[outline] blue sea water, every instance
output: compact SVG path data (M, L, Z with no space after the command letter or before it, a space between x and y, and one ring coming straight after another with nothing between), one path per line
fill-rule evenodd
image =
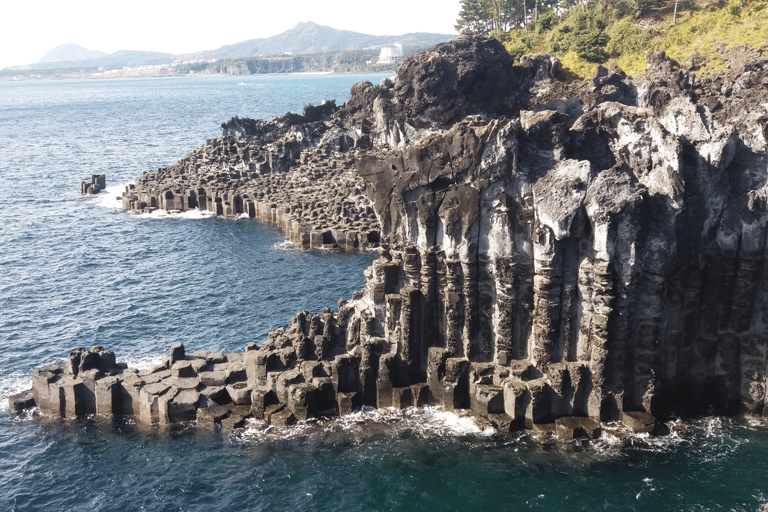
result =
M294 312L332 307L364 284L362 274L374 254L305 253L293 249L276 227L245 219L222 219L194 213L139 215L122 210L114 197L143 171L167 165L219 133L219 124L233 116L266 118L332 98L345 101L351 84L365 78L377 83L381 76L288 75L85 81L0 82L0 511L75 510L456 510L759 510L768 500L768 424L713 417L692 421L688 431L659 438L624 436L614 429L592 445L543 443L527 434L503 435L478 429L468 420L430 408L400 412L361 411L350 417L288 429L244 430L228 433L200 431L191 426L169 432L144 431L129 423L117 427L89 421L56 422L10 417L7 396L30 386L29 369L65 357L74 347L100 345L115 351L119 360L143 367L158 362L174 342L183 341L189 351L200 349L241 351L249 341L263 342L269 330L285 325ZM95 197L79 196L79 181L105 173L110 190Z

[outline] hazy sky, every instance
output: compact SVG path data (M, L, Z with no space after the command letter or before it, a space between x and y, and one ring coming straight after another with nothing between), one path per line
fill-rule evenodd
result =
M190 0L133 0L129 2L113 2L101 0L46 0L38 1L10 0L3 5L0 26L0 67L35 63L47 52L60 44L71 43L110 53L120 50L151 50L172 53L185 53L211 49L253 38L269 37L294 27L298 22L311 21L336 28L377 35L398 35L409 32L455 33L453 26L459 11L459 0L392 0L379 2L344 0L248 0L208 1Z

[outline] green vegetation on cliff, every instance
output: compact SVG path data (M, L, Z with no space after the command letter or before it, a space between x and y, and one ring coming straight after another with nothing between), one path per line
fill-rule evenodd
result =
M590 77L598 65L618 65L629 74L636 74L646 68L645 53L652 50L663 50L671 57L681 63L694 54L699 53L697 66L706 71L721 71L724 67L722 54L734 45L768 46L768 0L563 0L559 1L537 0L464 0L457 28L466 33L484 33L497 37L514 57L537 52L548 52L560 58L566 73L583 78ZM491 20L482 23L483 12ZM508 20L505 26L492 20Z

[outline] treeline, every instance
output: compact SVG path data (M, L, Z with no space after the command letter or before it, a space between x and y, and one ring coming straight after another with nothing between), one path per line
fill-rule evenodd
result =
M498 38L514 57L536 52L549 52L559 57L567 72L583 78L589 76L598 64L618 64L628 72L639 71L645 68L645 51L662 49L682 60L695 51L707 56L714 70L722 60L712 47L718 41L759 46L768 40L768 24L765 20L768 9L768 0L462 0L456 27L459 32L488 35Z
M233 59L221 59L214 62L199 62L181 65L177 66L183 74L191 72L199 74L265 74L280 73L313 72L351 73L360 72L395 72L399 63L381 65L377 63L379 58L380 48L360 50L346 50L313 54L287 55L271 57L253 57ZM427 46L403 46L404 57L426 50Z
M270 57L254 57L234 59L221 59L214 62L202 62L180 65L181 74L191 72L201 74L261 74L307 72L324 72L345 73L363 71L392 70L395 66L379 66L375 64L379 55L379 50L343 50L345 51L302 55Z
M309 72L362 73L395 72L399 63L378 65L379 49L347 50L314 54L288 55L269 57L254 57L193 62L170 65L152 75L179 76L192 74L211 75L225 74L234 75L267 74ZM77 68L26 69L10 68L0 70L0 79L39 78L73 78L90 76L96 73L108 73L112 68L83 65ZM422 46L404 47L404 53L407 56L427 49ZM129 70L115 76L131 76Z
M561 12L584 2L580 0L462 0L460 13L455 27L457 31L464 34L499 35L517 27L527 27L532 23L534 31L538 25L541 15L550 12Z
M555 20L575 15L584 18L601 18L605 21L627 18L634 19L638 18L646 8L662 7L672 7L675 13L697 8L697 0L461 0L461 10L455 28L460 32L466 34L502 35L511 30L520 28L527 32L536 32L549 29ZM745 0L738 0L740 7L744 7Z

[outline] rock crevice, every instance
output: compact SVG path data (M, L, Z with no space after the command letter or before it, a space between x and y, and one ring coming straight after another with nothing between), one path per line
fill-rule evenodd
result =
M655 416L712 410L726 414L767 415L768 59L757 51L748 63L722 77L698 77L680 70L660 51L648 55L649 69L637 79L600 67L590 82L564 83L557 80L558 61L548 55L527 56L517 65L495 40L465 37L405 60L396 78L352 87L352 98L338 109L267 122L233 120L225 126L225 136L207 146L239 155L240 166L225 180L229 191L258 184L252 193L238 193L242 204L272 201L304 180L309 187L342 180L337 197L352 198L349 210L366 208L347 231L330 225L327 211L318 212L316 221L299 226L312 233L330 229L336 242L346 233L347 248L363 247L361 235L380 245L380 258L365 273L365 289L339 301L338 311L301 312L260 346L249 345L242 357L252 414L279 422L330 413L345 413L360 405L404 407L426 403L440 404L445 410L469 409L500 428L557 424L558 435L599 434L599 421L621 420L633 428L647 429ZM126 207L144 207L146 190L162 189L159 171L125 194ZM197 185L202 196L239 214L237 201L211 184ZM171 172L180 188L193 182L192 153ZM315 219L305 208L290 206L299 219ZM278 203L296 205L295 195Z

